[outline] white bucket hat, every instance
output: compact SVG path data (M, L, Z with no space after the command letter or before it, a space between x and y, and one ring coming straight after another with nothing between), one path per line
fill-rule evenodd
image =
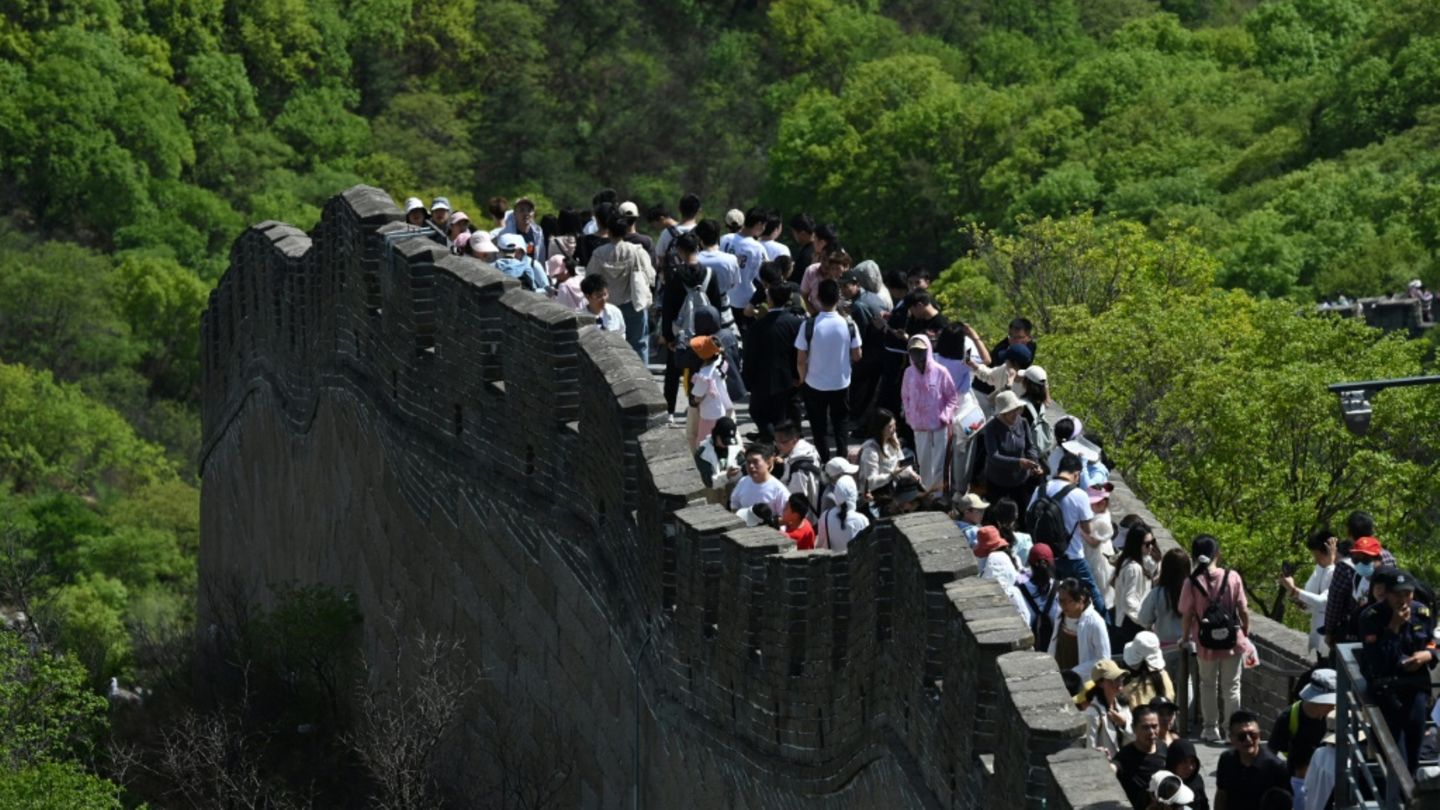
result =
M1136 635L1134 639L1125 645L1123 652L1123 657L1127 666L1133 668L1138 666L1143 662L1153 669L1158 670L1164 670L1165 663L1158 637L1155 633L1148 631L1142 631Z

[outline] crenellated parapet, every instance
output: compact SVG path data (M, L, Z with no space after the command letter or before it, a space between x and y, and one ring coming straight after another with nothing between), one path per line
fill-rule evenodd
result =
M636 787L649 806L728 806L1101 807L1124 799L1114 783L1054 786L1074 765L1083 727L1051 658L1032 652L1030 634L993 582L976 579L975 561L953 523L940 514L920 514L878 524L843 553L798 553L776 532L746 528L729 511L708 502L681 431L667 429L659 387L624 342L483 264L408 231L393 200L362 185L331 199L312 234L267 221L242 235L204 316L203 578L328 583L354 592L367 620L367 651L391 643L375 618L397 608L425 629L461 638L480 660L478 702L455 755L468 779L483 779L485 736L520 723L513 745L564 749L576 766L566 805L612 807L629 802Z

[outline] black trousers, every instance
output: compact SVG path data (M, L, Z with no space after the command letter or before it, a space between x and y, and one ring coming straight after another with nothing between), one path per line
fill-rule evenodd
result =
M812 427L813 440L823 462L827 461L834 455L846 455L848 448L848 389L829 391L816 390L806 385L804 389L805 408ZM833 433L835 452L831 452L830 438Z
M673 415L675 412L682 373L682 369L678 359L678 352L673 349L666 349L666 362L663 381L663 395L668 409L667 413Z
M778 393L764 393L750 392L749 413L762 440L771 440L773 436L773 427L780 422L789 421L799 426L801 418L798 400L795 389Z
M1421 691L1410 688L1399 688L1377 695L1372 692L1371 698L1378 706L1395 741L1402 745L1408 767L1412 775L1418 766L1419 754L1424 735L1424 726L1428 715L1426 701L1428 690Z
M861 361L853 369L848 401L850 415L857 427L864 428L866 418L876 403L877 393L881 378L883 359L883 347L876 346L873 350L866 346Z

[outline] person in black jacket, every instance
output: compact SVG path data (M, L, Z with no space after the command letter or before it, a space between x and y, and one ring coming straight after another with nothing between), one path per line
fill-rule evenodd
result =
M721 292L715 275L699 264L700 240L693 232L685 232L675 238L675 247L681 261L672 278L663 286L661 300L661 340L667 351L663 390L669 413L674 414L682 369L678 356L681 347L698 333L694 330L693 311L688 323L676 323L682 314L685 302L693 289L700 289L706 302L717 309L724 305L725 299Z
M745 381L750 393L750 414L763 441L770 441L773 426L781 421L800 422L797 396L800 384L796 374L796 353L794 342L805 321L786 307L793 293L793 285L782 282L769 286L768 293L770 308L763 317L753 323L747 333L743 351Z

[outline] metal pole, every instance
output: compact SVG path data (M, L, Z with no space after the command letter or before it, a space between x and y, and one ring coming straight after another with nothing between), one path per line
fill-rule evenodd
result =
M1351 732L1349 715L1351 689L1348 644L1336 644L1336 659L1339 664L1336 727L1336 778L1333 796L1336 808L1349 806L1352 797L1350 781L1350 746Z
M1369 381L1337 383L1326 387L1333 392L1358 391L1375 392L1389 388L1434 384L1440 384L1440 375L1433 375Z

